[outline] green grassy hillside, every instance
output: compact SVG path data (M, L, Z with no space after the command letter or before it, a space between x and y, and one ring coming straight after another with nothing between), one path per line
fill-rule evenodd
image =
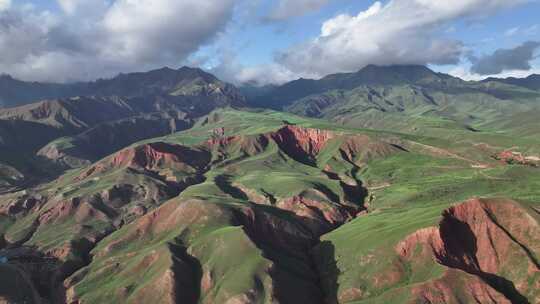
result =
M56 285L66 287L57 297L83 303L146 303L153 300L162 303L413 303L429 299L436 304L438 297L446 297L449 303L466 303L477 298L525 300L533 303L540 298L533 284L538 281L540 172L534 163L513 165L493 159L493 155L516 146L528 156L538 155L540 143L492 131L478 132L469 128L432 126L446 136L433 137L431 132L414 134L398 129L383 131L351 127L274 111L242 111L221 108L201 118L192 129L140 142L86 166L71 170L51 183L35 188L2 196L0 207L0 233L8 246L29 245L57 260ZM487 248L485 238L490 232L500 240ZM459 231L468 239L455 238L449 231ZM519 214L527 221L515 221L511 214ZM500 257L500 264L494 264L488 256Z
M260 95L250 93L250 105L273 108L304 116L328 120L351 127L385 130L398 130L402 133L448 138L459 132L474 130L487 132L491 131L533 140L540 127L538 120L533 118L540 110L540 93L534 85L536 78L532 76L528 79L516 80L491 79L480 82L469 82L444 74L434 72L423 66L391 66L385 67L369 66L355 73L329 75L319 80L300 79L274 88L263 88Z

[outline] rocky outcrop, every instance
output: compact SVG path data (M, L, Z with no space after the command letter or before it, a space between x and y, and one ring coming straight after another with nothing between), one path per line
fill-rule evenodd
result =
M33 210L37 209L47 201L47 198L41 195L32 195L23 194L7 199L4 203L0 205L0 214L4 214L9 216L16 217L24 216Z
M540 225L527 211L516 202L499 199L474 199L445 210L438 227L427 228L415 232L397 245L396 251L406 261L421 260L430 256L437 262L448 269L444 277L433 283L428 283L415 287L415 294L428 298L437 293L434 289L439 290L441 294L448 294L447 300L456 296L448 282L458 282L447 278L457 271L467 272L466 280L470 282L468 291L470 296L479 299L499 299L498 303L527 303L529 299L536 304L540 299L534 286L528 283L540 274L540 268L537 257L540 252ZM452 301L443 301L439 298L432 298L433 303L452 303Z
M301 219L304 224L312 231L314 235L321 235L341 225L354 218L361 206L355 208L351 206L313 200L302 196L296 196L276 202L275 207L292 212Z
M159 171L165 169L172 169L188 173L195 173L203 169L209 163L211 155L206 151L193 149L185 146L168 144L161 142L146 144L132 148L127 148L109 157L84 171L77 179L80 180L102 173L112 170L129 167L151 171Z
M280 148L292 158L298 161L312 165L316 163L316 157L326 145L328 141L334 137L334 133L326 130L318 129L311 129L292 125L288 125L269 135L278 145Z
M493 158L507 164L513 164L529 166L534 167L540 167L540 158L536 156L525 156L523 153L514 151L507 150L494 155L493 154Z
M495 303L501 304L522 303L527 302L512 302L498 291L487 284L479 277L453 269L448 269L441 278L422 284L411 287L412 299L418 299L427 303Z

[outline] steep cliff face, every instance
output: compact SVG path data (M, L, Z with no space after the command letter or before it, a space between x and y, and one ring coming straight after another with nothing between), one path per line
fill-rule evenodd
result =
M310 165L316 165L318 155L329 146L330 142L338 143L338 153L344 160L353 163L357 163L365 162L378 157L384 157L399 151L404 151L400 147L387 143L383 141L375 140L366 135L357 134L353 135L342 132L320 129L308 128L300 126L288 125L269 135L270 138L277 143L281 150L295 160Z
M416 297L423 297L438 303L453 303L458 301L460 293L451 286L460 280L452 279L464 272L461 276L468 284L462 296L471 299L476 299L482 303L490 298L498 303L527 303L529 298L538 303L540 299L536 286L530 284L540 278L540 268L537 257L540 252L540 225L530 214L515 202L507 200L474 199L452 207L444 211L439 227L423 229L411 235L397 245L396 250L405 261L413 262L431 257L438 263L447 267L444 276L432 283L424 283L412 288Z
M325 146L330 139L334 137L333 133L326 130L305 128L296 126L287 126L270 135L270 136L279 146L282 150L295 160L305 163L312 164L316 161L316 157Z
M386 217L380 212L373 212L354 220L323 236L320 243L314 248L313 253L319 272L324 293L328 303L354 303L358 302L389 303L442 303L446 304L469 303L537 303L540 299L539 287L540 269L538 264L540 229L537 212L530 205L508 199L475 198L430 213L428 222L413 230L414 222L426 209L416 213L416 217L405 217L407 211L400 210L392 217ZM432 227L427 223L436 223Z

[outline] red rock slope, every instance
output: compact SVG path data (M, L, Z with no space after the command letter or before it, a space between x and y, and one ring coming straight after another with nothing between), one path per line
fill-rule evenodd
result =
M538 253L540 253L540 226L533 216L517 203L509 200L495 199L473 199L448 209L444 213L438 227L427 228L415 232L397 245L396 250L403 260L414 264L414 260L424 260L429 256L438 263L447 267L444 275L436 280L415 285L412 289L415 298L425 299L427 303L459 303L462 298L473 299L478 303L528 303L527 298L535 300L531 303L540 303L540 267L538 261ZM464 283L459 291L455 289L460 281Z

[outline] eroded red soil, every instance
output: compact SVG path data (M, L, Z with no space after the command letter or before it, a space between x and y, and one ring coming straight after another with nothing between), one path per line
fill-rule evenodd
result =
M164 167L180 170L188 173L192 173L205 166L210 161L210 154L206 151L197 150L179 145L174 145L161 142L158 142L125 149L99 162L85 171L78 179L81 180L98 173L102 173L106 171L124 167L130 167L143 169L151 171L163 169Z
M540 158L533 156L525 156L523 153L509 150L504 151L497 154L493 155L493 158L507 164L516 164L534 167L540 166Z
M444 276L433 282L418 285L413 290L414 294L420 295L434 303L454 303L456 299L456 292L452 284L465 280L466 292L482 303L487 299L493 299L497 303L526 303L525 295L531 295L534 291L528 280L534 279L540 271L536 256L540 250L540 227L537 221L516 202L498 199L474 199L455 206L446 210L438 227L426 228L413 233L397 245L396 250L405 261L421 260L431 256L436 262L448 268ZM456 272L465 272L460 281L449 277L456 276Z

